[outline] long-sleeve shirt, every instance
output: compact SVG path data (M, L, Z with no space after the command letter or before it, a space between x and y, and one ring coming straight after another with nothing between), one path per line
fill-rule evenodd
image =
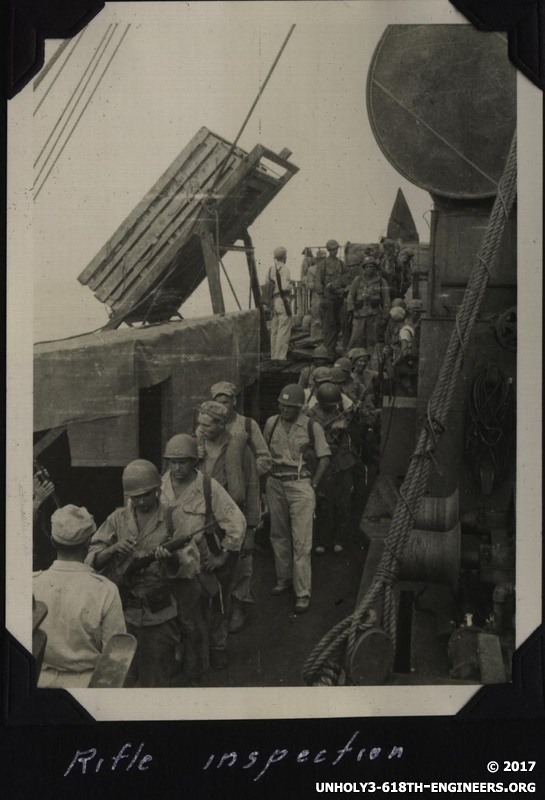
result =
M224 431L217 439L212 442L205 440L201 440L201 446L204 452L203 458L198 462L197 467L203 474L215 479L232 497L230 489L230 477L227 473L227 452L229 448L234 448L238 454L242 449L241 473L244 485L244 497L238 505L245 517L248 526L255 527L259 526L261 510L259 478L255 456L246 441L245 447L240 448L240 439L237 443L237 436Z
M33 576L33 591L35 599L46 603L48 613L40 628L48 635L43 664L63 671L82 672L93 669L106 644L112 635L127 632L119 592L115 584L103 576L98 574L88 565L80 562L55 560L50 568Z
M167 510L163 504L158 504L155 512L151 514L144 528L140 532L130 503L127 507L120 508L113 512L93 535L86 562L94 566L98 554L120 541L133 537L136 541L135 550L130 554L115 553L102 570L106 575L115 578L122 575L132 560L153 553L155 549L173 536L173 525L167 522ZM127 586L133 598L144 602L147 598L156 598L157 590L162 594L159 602L126 604L125 616L128 623L139 627L159 624L175 617L177 613L175 600L171 592L172 587L171 578L192 578L200 571L200 556L196 543L192 541L181 550L176 551L178 569L173 575L156 560L143 571L131 574L127 582Z
M163 477L161 500L172 508L172 515L175 536L197 531L206 524L206 507L203 483L205 478L201 472L196 472L196 477L183 491L177 498L174 492L170 474L168 470ZM221 543L224 549L236 552L240 551L244 539L246 528L246 520L243 513L225 490L213 477L211 483L211 505L214 518L224 533L224 537ZM204 537L198 536L197 544L203 541Z
M355 316L359 318L380 314L387 315L390 309L390 295L388 285L384 279L378 276L368 279L362 275L356 278L351 285L349 291L347 301L347 308L349 312L353 311Z
M249 436L251 449L253 450L256 459L258 475L260 476L269 472L271 468L271 456L260 429L256 421L250 417L246 417L235 412L234 416L226 422L226 431L232 435L247 433Z
M314 283L315 291L326 298L342 297L346 286L346 268L344 262L340 259L329 256L318 262L314 279Z
M277 272L278 271L282 288L282 293L289 304L290 301L288 296L292 288L290 272L285 263L278 261L269 269L268 278L273 284L273 309L276 314L285 314L286 310L280 289Z

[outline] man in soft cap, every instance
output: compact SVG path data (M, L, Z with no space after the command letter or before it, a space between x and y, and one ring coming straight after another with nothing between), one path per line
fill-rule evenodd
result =
M198 468L206 477L215 479L227 492L243 513L246 521L246 529L238 560L232 559L231 568L216 574L222 586L223 596L222 608L212 605L210 624L210 662L214 668L221 669L228 665L227 642L227 633L238 633L244 627L249 608L255 603L251 589L253 566L253 555L255 531L260 522L261 514L260 487L256 457L250 445L245 431L230 433L225 429L230 414L225 405L215 400L203 402L199 408L196 434L199 452Z
M309 304L311 320L310 329L310 341L316 343L322 341L323 337L322 325L321 302L321 298L316 289L316 275L320 268L320 263L326 258L327 252L322 249L318 249L312 263L309 267L305 275L304 284L309 292Z
M88 550L90 540L96 529L93 518L85 508L69 504L55 511L51 519L51 536L58 556L49 569L34 575L33 590L35 599L46 604L48 613L40 628L48 635L43 664L38 684L41 688L87 688L100 654L112 635L126 632L125 624L119 591L114 583L97 573L89 566L83 563Z
M268 274L268 281L273 284L272 289L273 305L270 334L271 338L271 360L277 362L286 362L292 327L291 294L291 278L289 270L286 265L287 255L286 247L278 247L273 250L274 265L270 267Z
M225 422L225 429L230 434L237 434L246 433L251 448L255 455L258 473L260 478L268 473L271 467L271 457L258 424L254 419L240 414L236 411L237 391L235 384L225 381L221 381L211 386L211 396L213 400L222 404L228 412Z
M313 376L316 369L327 365L331 363L331 359L327 348L323 345L318 345L310 356L312 363L302 369L298 382L303 389L311 388L313 384Z
M329 255L318 264L314 284L320 299L322 315L323 339L332 360L336 357L336 347L341 325L341 312L347 281L345 263L336 256L340 245L336 240L332 239L325 244Z

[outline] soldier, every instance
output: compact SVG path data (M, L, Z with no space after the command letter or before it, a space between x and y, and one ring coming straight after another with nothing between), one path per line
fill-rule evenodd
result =
M255 602L251 588L255 531L260 522L261 514L259 478L255 455L249 445L247 433L227 433L226 426L228 412L224 405L215 401L206 401L199 407L197 435L199 454L198 468L205 476L215 479L228 493L244 514L246 521L246 531L240 555L235 565L230 580L224 584L223 613L214 613L211 621L210 634L211 661L214 666L226 660L227 634L239 632L245 626L248 610Z
M199 581L204 595L203 606L212 606L211 612L219 618L219 624L225 621L224 609L229 597L228 590L245 534L246 522L244 515L222 486L213 478L207 478L196 469L199 458L196 438L185 434L178 434L171 438L165 448L164 457L168 467L162 479L162 498L172 509L172 517L175 529L190 533L198 531L206 525L215 522L218 528L195 538L200 551L202 572ZM207 647L201 651L201 669L207 669L209 661L214 668L224 668L229 661L224 650L211 650Z
M355 279L350 288L347 303L348 310L354 313L354 319L351 339L349 345L349 349L356 347L365 347L371 350L383 337L383 330L390 307L390 299L388 286L385 280L380 277L377 258L372 256L364 257L362 276Z
M414 257L414 251L408 247L404 247L399 254L399 261L401 269L401 276L400 295L404 298L408 290L411 286L413 282L413 277L412 260Z
M57 557L48 569L33 576L33 592L35 599L46 604L49 613L40 627L47 635L44 660L38 683L40 688L87 688L99 657L111 636L126 632L121 601L117 587L108 579L95 573L84 561L88 551L90 540L96 528L93 518L85 508L69 504L55 511L51 518L51 534Z
M341 316L345 287L345 263L337 257L339 246L338 242L332 239L327 242L326 247L328 255L324 260L318 263L315 279L315 288L320 298L324 344L327 348L332 361L336 356L336 346L341 324Z
M352 378L354 382L358 400L364 392L368 393L372 393L372 382L376 375L372 370L368 369L371 359L371 353L365 348L357 347L352 349L347 353L353 365Z
M311 558L313 519L315 504L315 493L328 466L330 453L322 428L303 414L304 394L303 389L295 383L282 388L279 398L279 414L269 418L265 424L264 436L270 450L273 464L271 473L267 481L266 491L271 523L271 544L274 552L277 578L277 583L271 591L272 595L280 595L293 587L296 597L295 614L305 613L309 608L311 592ZM309 464L314 460L318 462L313 476ZM311 448L316 459L311 459Z
M328 350L322 345L318 345L312 354L312 363L301 371L298 383L304 389L312 387L314 381L313 376L316 368L323 367L329 364L331 361Z
M239 434L246 433L251 447L256 459L257 469L260 478L264 476L271 470L271 457L259 426L255 420L237 413L235 408L237 399L236 385L222 380L211 387L211 396L213 400L220 403L226 408L228 413L226 418L225 427L228 434Z
M409 302L405 322L399 332L399 348L394 362L395 376L397 389L400 394L408 396L415 396L417 391L418 366L420 337L420 319L423 307L421 299L414 299Z
M341 311L341 323L342 345L343 351L347 350L350 340L352 331L353 319L353 313L348 311L348 294L350 286L356 278L362 275L362 271L363 255L358 250L352 250L346 257L346 268L344 290L343 305Z
M274 284L272 288L273 302L272 316L270 333L271 337L271 360L277 362L286 362L292 328L291 291L291 279L289 270L286 265L287 253L285 247L276 247L273 253L274 259L274 266L269 269L268 278L269 282Z
M122 483L127 505L114 511L93 536L86 562L122 584L125 616L128 632L136 637L138 644L134 665L139 687L168 687L176 666L175 655L180 639L175 579L187 581L188 595L195 606L199 591L195 577L200 567L199 551L195 542L191 541L181 550L171 554L162 546L173 536L174 528L166 508L160 503L161 478L155 466L149 461L138 459L128 464L122 474ZM133 559L154 553L157 560L143 570L130 574L130 565Z
M344 380L340 387L342 392L355 402L358 400L358 387L352 375L352 361L347 357L343 357L335 361L334 368L341 369L344 375Z
M307 271L304 282L306 287L310 294L309 298L311 322L310 331L310 341L316 343L321 342L323 338L321 304L321 296L317 293L315 280L319 265L326 257L326 253L323 249L318 249L316 256Z
M320 555L330 546L336 554L342 552L346 544L351 507L351 498L354 480L354 468L357 462L354 447L348 429L350 422L349 415L343 414L341 406L341 391L337 385L330 383L324 383L317 389L317 402L309 412L309 417L319 423L324 430L326 440L331 450L331 456L327 470L321 482L317 497L316 532L316 543L315 552Z

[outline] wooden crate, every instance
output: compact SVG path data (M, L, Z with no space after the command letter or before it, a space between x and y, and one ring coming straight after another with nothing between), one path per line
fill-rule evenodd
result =
M237 147L230 154L231 144L203 126L78 277L79 281L93 290L97 298L111 308L114 317L130 322L146 320L153 321L170 318L193 292L207 275L200 238L206 230L218 235L220 244L232 246L298 169L283 157L258 144L249 154ZM219 248L219 256L224 256L226 249ZM213 190L212 203L208 192Z

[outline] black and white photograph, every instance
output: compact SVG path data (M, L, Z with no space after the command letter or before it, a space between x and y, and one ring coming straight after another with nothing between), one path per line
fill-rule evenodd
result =
M384 3L377 0L265 2L109 3L73 38L46 41L44 65L9 108L8 234L7 617L9 630L36 658L37 688L66 689L97 719L233 719L455 714L482 686L512 682L514 652L541 623L541 93L508 59L507 34L475 29L447 0Z

